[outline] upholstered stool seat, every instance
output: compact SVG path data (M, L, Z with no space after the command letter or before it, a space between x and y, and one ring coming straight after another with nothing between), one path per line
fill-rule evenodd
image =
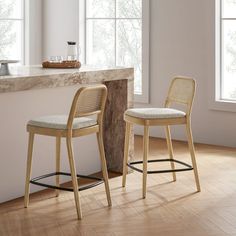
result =
M130 109L126 110L125 115L127 115L138 118L149 119L157 119L172 118L185 117L186 115L186 113L185 112L174 109L168 108L132 108L134 109Z
M137 108L129 109L125 112L124 117L126 124L125 146L124 150L123 173L122 186L125 187L126 183L126 176L128 171L128 167L143 174L143 198L146 198L147 174L172 173L173 181L176 181L176 172L192 171L193 169L197 191L200 191L200 184L198 174L191 128L191 113L196 84L193 78L177 77L172 80L166 100L163 108ZM167 145L169 155L169 159L160 159L148 160L149 146L149 129L153 126L165 126ZM187 138L192 164L193 165L174 159L174 156L171 138L170 127L173 125L184 125L186 129ZM128 159L129 155L129 145L131 132L133 125L139 125L144 127L143 146L143 160L130 162ZM153 163L155 162L169 162L171 167L171 168L163 170L148 170L148 163ZM176 104L181 106L184 110L183 111L172 108ZM143 164L142 170L135 165ZM175 163L182 167L175 168Z
M24 206L28 208L29 200L30 184L38 185L49 188L56 189L56 196L59 196L59 190L74 192L74 196L78 219L82 219L82 213L80 203L80 196L79 192L95 186L104 182L108 205L111 206L111 201L108 178L105 154L103 140L103 117L107 95L107 89L105 85L95 85L93 86L86 86L79 89L74 96L69 115L56 115L44 116L30 120L27 124L27 130L29 134L28 150L27 161ZM72 139L78 137L85 136L83 135L96 134L98 143L99 154L101 162L101 166L103 178L81 175L77 174L74 157ZM54 137L56 142L56 172L42 175L31 179L33 146L35 135L42 135ZM67 150L70 169L70 173L61 172L60 154L61 150L61 141L62 137L66 139ZM60 175L65 176L71 176L73 188L64 187L60 185ZM91 184L87 184L83 186L78 186L78 181L80 178L84 178L92 180ZM55 176L55 185L41 182L43 179L54 176Z
M33 119L29 121L27 125L35 126L44 128L59 129L63 129L63 130L67 129L67 125L68 117L67 115L54 115L50 116L44 116ZM79 118L74 118L73 122L72 129L79 129L89 127L97 124L97 121L94 119L87 117L77 117Z

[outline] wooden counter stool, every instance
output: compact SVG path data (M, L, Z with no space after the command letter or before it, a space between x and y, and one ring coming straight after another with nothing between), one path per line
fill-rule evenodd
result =
M193 170L197 189L197 191L200 191L200 186L195 156L195 152L192 138L191 123L191 119L190 121L193 100L195 92L195 80L183 77L177 77L172 80L164 108L137 108L129 109L125 112L124 119L126 122L126 129L125 144L123 168L123 173L122 186L125 187L126 183L126 177L128 166L132 169L137 171L143 173L143 198L146 198L146 190L147 174L162 173L172 172L174 181L176 180L176 176L175 172L188 171ZM191 155L192 166L185 163L174 159L173 154L172 141L171 143L170 125L185 125L186 127L189 150ZM148 160L149 138L149 126L165 126L167 143L169 154L169 159ZM144 148L143 155L143 161L139 161L128 163L129 140L131 128L133 124L141 125L144 126L143 147ZM171 169L167 170L147 171L147 162L162 162L167 160L171 165ZM185 112L179 110L168 108L173 104L180 104L185 105L186 109ZM184 168L175 169L175 163L181 164ZM143 164L143 168L142 170L136 167L137 164Z
M104 151L102 129L103 117L107 93L107 89L105 85L98 85L96 86L82 87L76 93L73 100L69 116L64 115L40 117L29 121L27 125L27 130L29 134L28 154L27 165L25 189L25 199L24 201L25 207L28 207L29 199L29 183L56 189L58 197L58 190L73 191L74 195L78 218L81 219L82 215L80 204L79 190L84 190L104 182L107 197L108 205L111 206L110 190L109 189L107 169ZM103 179L99 178L79 175L76 174L76 169L74 159L72 143L72 138L88 135L96 132L102 166ZM33 143L35 133L36 134L56 137L56 172L30 179L31 178ZM66 138L66 140L70 169L71 173L60 172L60 152L61 138ZM68 188L60 187L59 180L59 175L71 176L73 185L73 188ZM77 178L86 178L96 180L96 181L89 185L79 188ZM51 176L56 176L56 186L41 183L37 181Z

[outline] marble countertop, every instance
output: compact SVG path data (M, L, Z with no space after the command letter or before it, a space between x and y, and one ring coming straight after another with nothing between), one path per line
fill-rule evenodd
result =
M95 67L87 66L83 65L80 69L46 69L41 66L28 66L14 67L10 68L11 75L5 76L0 76L0 93L13 92L26 90L48 88L53 88L57 87L70 86L78 84L86 84L101 83L106 81L119 80L125 79L132 80L134 79L134 74L133 68L111 67Z

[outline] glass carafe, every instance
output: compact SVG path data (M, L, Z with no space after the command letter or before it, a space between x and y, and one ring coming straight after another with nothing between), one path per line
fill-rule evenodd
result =
M76 43L77 42L68 41L67 44L68 44L67 47L67 60L70 61L74 61L78 59L78 49Z

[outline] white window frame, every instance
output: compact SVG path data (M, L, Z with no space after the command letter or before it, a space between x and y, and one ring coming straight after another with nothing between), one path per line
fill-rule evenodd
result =
M142 94L134 94L134 101L138 103L149 103L149 24L149 0L142 0ZM80 59L82 63L87 63L85 62L86 48L86 21L85 23L86 18L85 11L86 13L85 5L85 1L87 0L78 0L79 14L78 19L77 19L79 23L77 28L79 28L78 36L78 40L81 50L81 52Z
M20 58L21 64L24 64L25 62L25 0L21 0L22 10L21 18L0 18L0 21L8 20L9 21L20 21L21 23L21 38L22 36L21 41L21 60ZM10 58L13 59L15 58Z
M221 10L222 8L222 0L215 0L215 77L209 80L209 93L210 98L209 101L209 106L211 109L224 111L235 112L236 112L236 101L223 99L222 100L221 95L222 77L221 79L222 71L222 20Z

